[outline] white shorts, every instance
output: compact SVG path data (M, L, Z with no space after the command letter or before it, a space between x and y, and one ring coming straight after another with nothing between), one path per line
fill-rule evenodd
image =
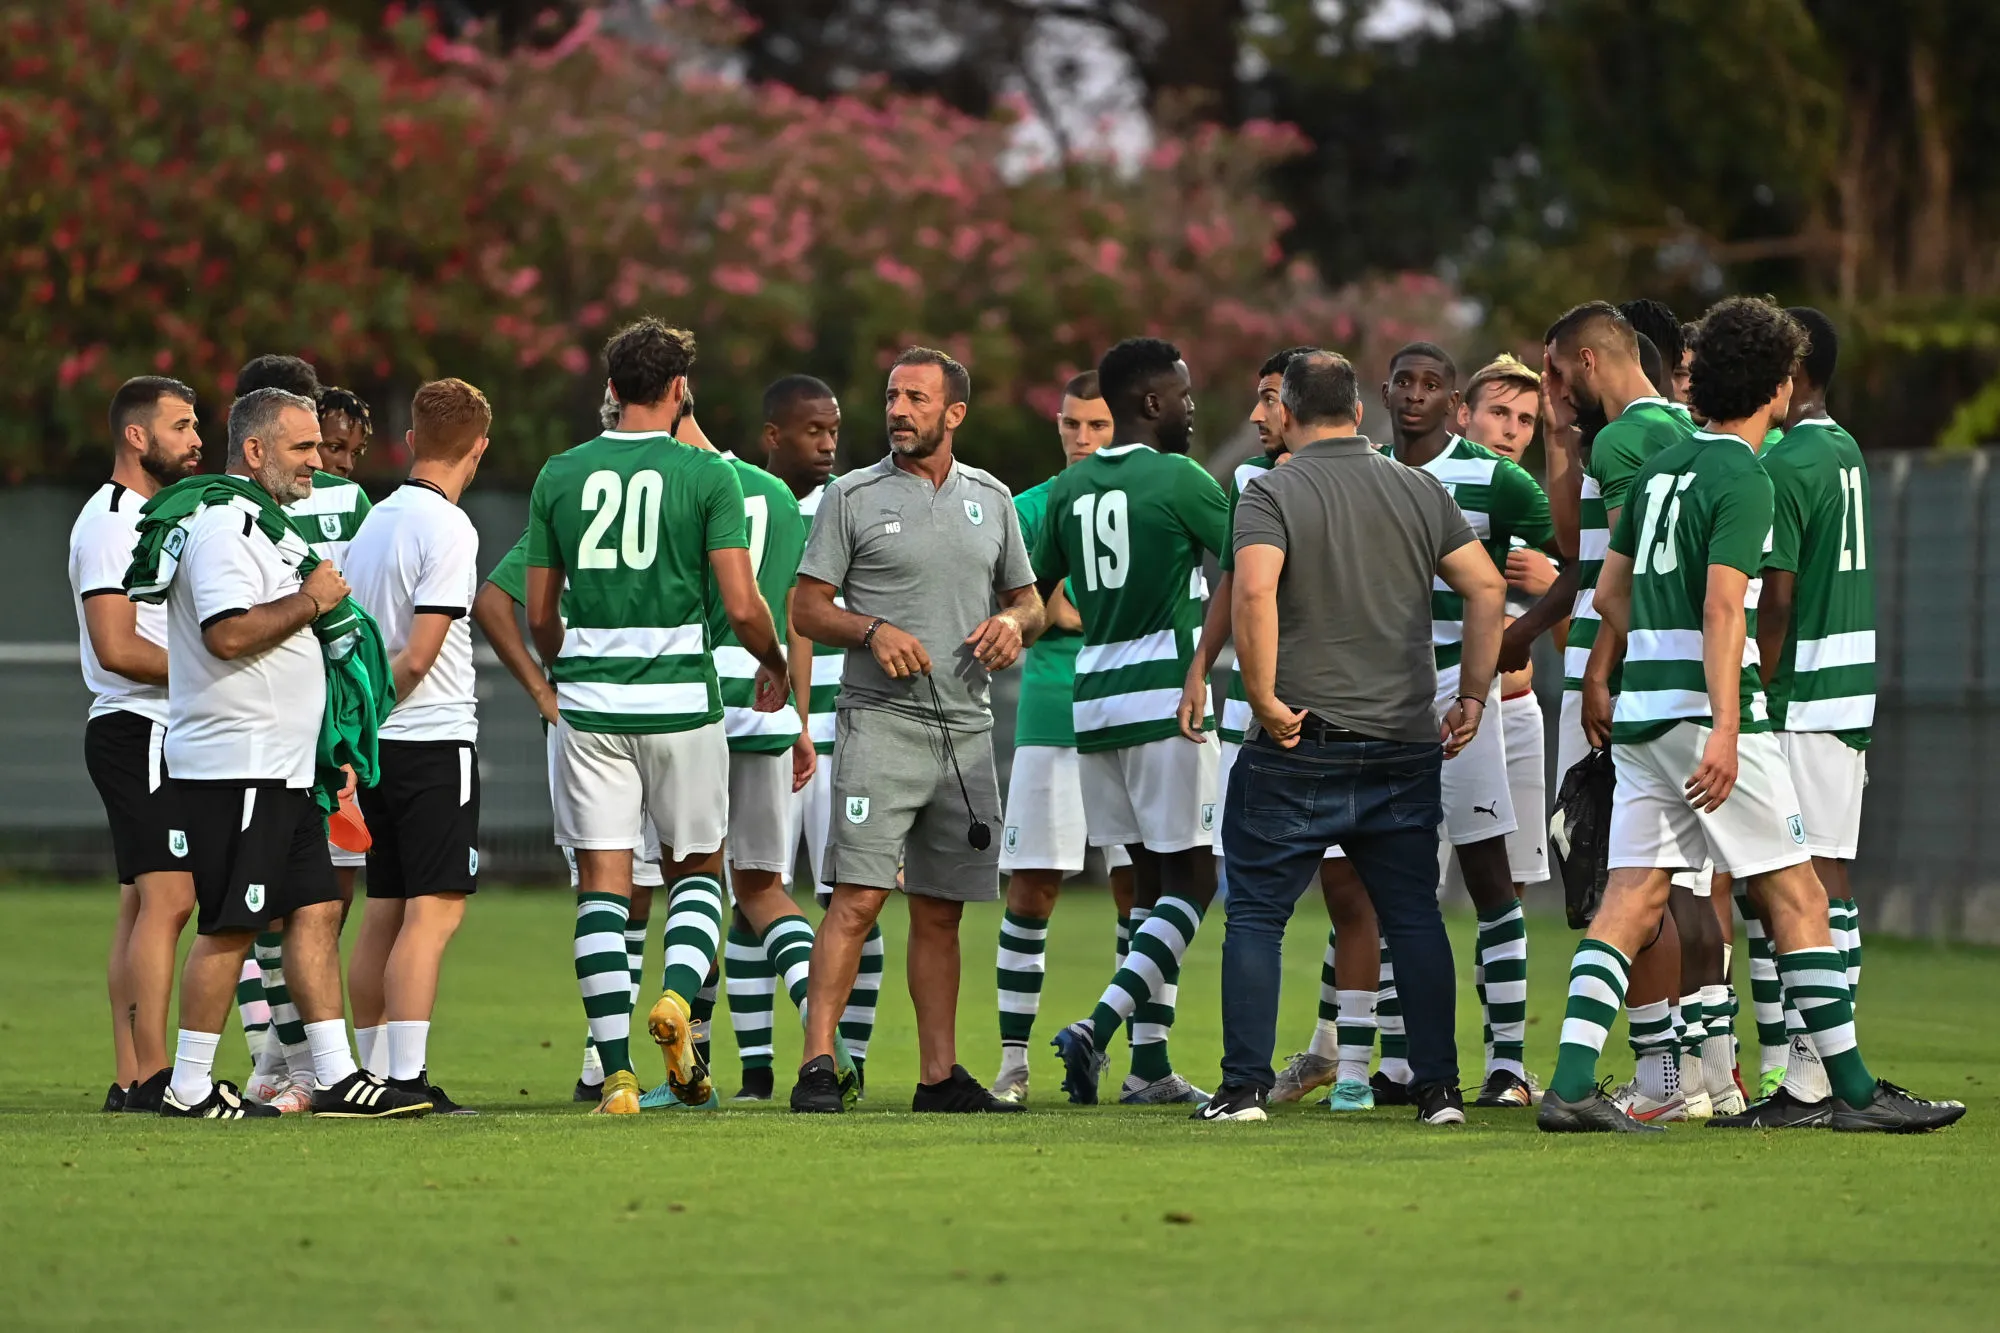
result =
M1078 752L1074 748L1036 745L1016 748L1008 785L999 868L1004 875L1020 870L1058 871L1071 876L1084 870L1088 844ZM1130 858L1121 844L1104 848L1110 870L1131 865Z
M363 852L354 852L341 847L329 840L328 845L329 856L333 866L339 869L356 869L366 867L367 854Z
M630 849L642 836L642 824L649 815L659 835L663 857L679 859L708 854L721 847L728 828L728 744L720 721L683 732L636 735L577 731L565 719L555 729L556 751L550 790L558 844L580 850Z
M802 837L806 846L808 865L813 886L820 885L828 837L831 806L833 756L830 752L819 755L814 775L807 785L793 796L795 837ZM788 857L785 872L787 886L791 883L793 858Z
M633 883L635 887L661 888L665 880L660 864L660 843L651 819L643 820L640 841L633 846ZM546 746L550 787L553 799L557 750L556 732L552 729L546 733ZM557 844L567 863L571 888L576 889L580 882L573 848L564 844L558 836Z
M1497 676L1489 691L1480 726L1472 741L1456 755L1443 761L1441 791L1446 839L1455 847L1513 834L1518 827L1510 788L1504 723ZM1459 670L1455 667L1439 672L1436 710L1441 720L1459 692Z
M1697 812L1686 800L1683 785L1698 765L1711 729L1683 721L1651 741L1613 746L1617 774L1610 834L1609 867L1699 871L1707 862L1740 880L1807 861L1805 830L1790 773L1775 735L1764 731L1739 738L1737 784L1722 806L1712 813Z
M1807 850L1815 857L1851 861L1857 856L1864 790L1867 784L1866 752L1849 747L1831 732L1787 732L1779 734L1805 825Z
M1577 690L1565 690L1561 698L1556 738L1557 742L1557 761L1556 780L1559 792L1562 782L1573 767L1589 754L1590 746L1583 729L1581 718L1581 693Z
M790 750L773 753L730 751L729 769L727 862L733 869L785 873L790 869L792 849L796 846L792 792L792 755Z
M1500 719L1504 736L1509 789L1518 827L1506 840L1511 876L1517 884L1543 883L1550 878L1548 863L1544 715L1538 696L1532 690L1511 699L1502 699Z
M1078 756L1088 844L1099 847L1139 844L1156 853L1171 853L1215 845L1218 749L1210 743L1194 744L1177 735L1139 745Z

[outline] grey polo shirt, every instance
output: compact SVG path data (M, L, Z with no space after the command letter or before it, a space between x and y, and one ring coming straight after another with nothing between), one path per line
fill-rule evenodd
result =
M830 481L817 511L799 573L836 586L852 613L885 619L917 638L927 651L947 722L956 731L990 730L989 674L962 641L996 609L996 594L1032 585L1035 580L1008 488L988 473L954 461L942 487L896 466L892 457ZM840 709L877 707L926 718L933 717L930 687L921 679L891 680L867 650L846 652L839 701Z
M1436 676L1432 644L1432 588L1442 558L1477 538L1450 494L1432 474L1402 464L1360 435L1321 439L1299 450L1283 465L1258 474L1243 487L1234 519L1233 549L1266 544L1286 552L1277 591L1278 633L1276 692L1280 702L1361 734L1384 739L1436 742L1440 731L1434 704Z

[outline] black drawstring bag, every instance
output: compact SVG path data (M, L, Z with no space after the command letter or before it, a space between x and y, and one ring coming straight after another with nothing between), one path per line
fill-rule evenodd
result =
M1616 774L1609 749L1593 749L1564 775L1549 830L1550 842L1564 884L1566 916L1571 929L1582 930L1589 926L1602 900L1608 876L1609 834Z

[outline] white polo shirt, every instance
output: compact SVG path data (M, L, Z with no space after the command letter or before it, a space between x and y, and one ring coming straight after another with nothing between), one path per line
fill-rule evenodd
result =
M401 699L379 729L380 740L476 742L476 686L469 614L477 587L478 532L464 511L431 486L411 481L374 506L347 549L343 569L357 601L377 620L391 658L406 648L415 614L440 613L453 619L432 668L406 699Z
M168 717L167 689L134 681L103 667L94 650L85 620L84 601L97 596L126 597L123 580L132 559L143 499L124 485L108 482L98 488L80 512L70 535L68 571L77 615L83 679L94 696L88 717L94 718L116 711L130 712L164 725ZM163 605L138 603L135 628L140 637L164 648L168 641L168 613Z
M311 787L327 688L321 648L307 625L268 649L227 662L211 654L202 636L204 626L298 592L302 583L296 566L307 548L293 533L286 554L256 527L256 507L240 499L205 509L186 525L188 536L168 598L170 676L165 751L168 770L177 780L282 784L294 788Z

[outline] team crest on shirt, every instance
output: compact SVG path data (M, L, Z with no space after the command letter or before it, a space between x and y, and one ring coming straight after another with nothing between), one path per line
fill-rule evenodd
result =
M319 518L319 526L324 538L328 540L337 540L341 533L341 517L336 514L321 514Z
M477 877L479 868L479 854L476 847L468 848L468 875Z
M252 883L247 886L244 899L246 908L252 912L261 911L265 903L265 886L260 883Z
M1203 803L1200 808L1200 825L1203 832L1212 832L1214 825L1215 803Z
M983 509L979 501L965 500L964 506L967 517L972 524L979 525L983 523Z
M1011 855L1018 850L1019 838L1019 826L1007 826L1004 831L1003 840L1004 850Z
M848 797L845 808L846 818L851 824L858 825L865 823L870 809L870 799L864 796Z
M1787 824L1788 830L1794 843L1802 846L1806 842L1805 832L1801 816L1795 814L1788 817Z
M170 852L175 858L185 858L188 854L188 842L186 834L183 830L174 829L169 831L168 843Z
M184 548L187 538L186 529L177 526L168 535L164 544L164 551L167 556L178 559Z

